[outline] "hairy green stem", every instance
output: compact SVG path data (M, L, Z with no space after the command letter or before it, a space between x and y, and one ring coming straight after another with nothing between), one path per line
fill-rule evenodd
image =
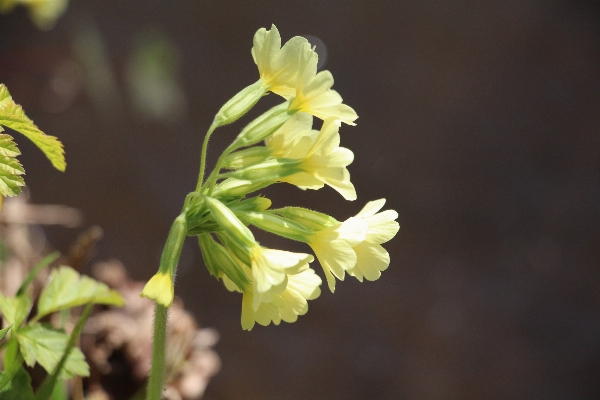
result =
M210 137L214 131L218 126L215 122L213 122L206 134L203 143L201 155L199 175L197 185L195 191L199 192L202 186L204 178L206 162L206 155L209 141Z
M157 303L155 309L154 330L152 356L152 364L148 383L147 400L161 400L163 390L166 338L166 331L168 312L168 308L158 304Z

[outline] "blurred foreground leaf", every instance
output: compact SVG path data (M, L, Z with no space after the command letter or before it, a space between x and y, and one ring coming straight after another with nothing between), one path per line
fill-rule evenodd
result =
M86 276L82 276L70 267L63 266L52 272L50 283L45 287L40 296L38 304L38 310L37 319L54 312L90 303L99 304L106 304L118 306L124 305L124 301L121 295L104 284L96 281Z
M20 154L20 152L10 135L0 133L0 194L4 196L17 196L20 192L20 187L25 185L23 178L20 176L24 174L24 169L16 157ZM0 132L2 129L0 126Z
M67 348L69 336L62 332L37 323L25 327L19 331L17 336L21 352L27 365L31 367L37 362L50 374L59 362L64 353ZM82 352L77 348L72 348L67 358L60 375L62 379L68 379L72 378L76 375L83 376L89 376L89 367Z

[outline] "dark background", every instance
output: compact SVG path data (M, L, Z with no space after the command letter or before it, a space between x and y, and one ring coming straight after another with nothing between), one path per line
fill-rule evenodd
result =
M86 227L98 223L106 232L96 259L119 258L137 280L147 280L155 271L168 228L196 180L202 138L220 104L259 77L249 52L255 30L276 23L284 41L297 34L320 39L327 51L325 65L335 76L335 88L359 114L356 127L342 126L342 145L355 151L355 161L349 168L359 196L357 202L347 202L331 189L303 192L287 184L265 190L276 206L293 204L327 211L340 220L355 214L369 200L386 197L387 207L398 211L401 231L387 246L393 262L378 281L359 284L353 277L338 283L335 296L325 290L297 323L243 331L239 325L241 298L228 292L206 272L194 239L186 242L175 290L203 325L218 328L222 338L217 347L224 369L208 384L206 399L600 399L600 100L600 8L595 1L286 1L104 1L75 0L53 30L44 33L32 26L23 8L0 18L0 79L41 129L63 140L69 166L64 174L53 170L40 152L21 137L17 137L33 202L74 206L84 211ZM131 90L131 59L148 37L168 42L165 79L175 94L156 97L163 111L144 112ZM248 119L216 132L209 151L210 164ZM64 251L79 232L55 227L46 230L50 241ZM261 235L262 243L272 247L288 246L278 239ZM257 106L259 113L277 100L273 94Z

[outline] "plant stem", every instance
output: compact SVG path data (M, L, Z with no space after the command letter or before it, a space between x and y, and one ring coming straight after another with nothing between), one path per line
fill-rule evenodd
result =
M165 355L166 339L166 331L168 312L168 308L158 304L157 303L155 309L154 330L152 356L152 363L148 385L147 400L161 400L163 389Z
M195 191L198 192L200 191L204 178L206 162L206 156L208 144L210 137L214 131L218 126L215 122L213 122L206 134L203 143L201 155L199 175L197 185Z

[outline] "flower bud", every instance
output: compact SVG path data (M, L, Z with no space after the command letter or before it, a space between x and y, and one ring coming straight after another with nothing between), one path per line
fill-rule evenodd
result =
M289 101L283 103L272 108L248 124L229 147L231 149L236 149L253 145L263 140L272 134L284 124L296 111L288 111Z
M275 183L275 181L270 181L266 180L262 181L257 181L243 180L232 178L228 178L216 186L213 192L213 196L222 198L225 197L239 197L261 189Z
M337 220L329 215L308 209L299 207L293 207L292 206L270 211L296 222L309 229L316 230L321 230L338 224Z
M302 242L306 242L308 237L313 233L300 224L293 221L274 214L261 212L243 212L242 215L245 220L259 228L271 233L276 234L289 239Z
M204 196L204 199L214 219L217 223L227 234L229 238L239 244L240 246L248 248L255 246L256 242L252 233L227 206L215 198Z
M214 123L217 126L222 126L234 122L249 111L260 99L268 90L270 86L263 86L264 81L260 80L245 88L239 92L232 98L224 104L215 116Z

